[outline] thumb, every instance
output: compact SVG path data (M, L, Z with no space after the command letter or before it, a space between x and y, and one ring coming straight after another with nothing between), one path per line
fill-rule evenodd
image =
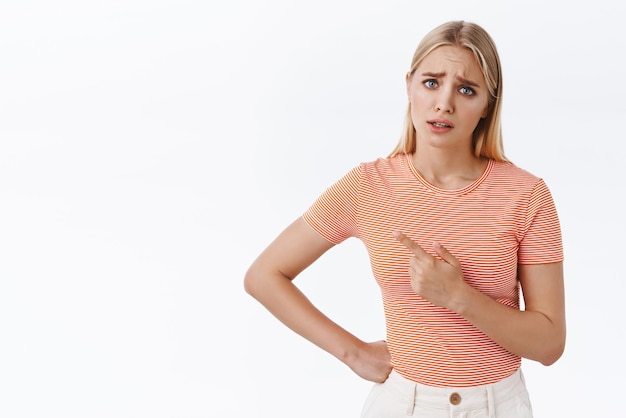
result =
M456 267L460 267L460 264L457 258L452 255L443 245L438 242L434 242L433 244L435 251L442 259L443 260L449 264Z

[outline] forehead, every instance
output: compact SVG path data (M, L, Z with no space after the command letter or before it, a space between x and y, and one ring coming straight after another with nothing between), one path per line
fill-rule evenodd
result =
M472 80L476 82L485 82L482 71L475 56L469 49L461 47L445 45L438 47L426 55L415 71L419 74L426 72L433 73L445 73L445 74Z

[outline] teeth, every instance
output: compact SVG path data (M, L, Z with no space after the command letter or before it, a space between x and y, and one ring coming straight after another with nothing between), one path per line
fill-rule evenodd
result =
M432 123L432 124L437 127L449 127L449 125L441 123L435 122Z

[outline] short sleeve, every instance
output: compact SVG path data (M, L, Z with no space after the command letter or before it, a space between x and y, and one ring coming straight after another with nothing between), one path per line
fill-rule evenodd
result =
M527 209L524 227L524 233L519 246L518 255L518 262L521 264L539 264L560 262L563 261L563 249L561 229L556 207L551 194L544 181L540 180L534 188L530 197Z
M323 193L303 215L304 221L323 237L330 242L334 244L338 244L350 237L356 236L358 227L357 222L358 203L362 177L362 169L359 165L351 170Z

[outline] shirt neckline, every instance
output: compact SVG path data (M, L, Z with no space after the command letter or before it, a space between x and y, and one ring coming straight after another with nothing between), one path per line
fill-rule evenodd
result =
M405 161L409 169L418 181L428 189L439 194L454 195L460 195L469 193L481 185L488 176L492 169L494 164L494 159L488 159L488 163L483 172L476 180L464 187L459 189L443 189L433 185L427 180L421 174L414 165L412 155L414 154L406 153L405 156Z

